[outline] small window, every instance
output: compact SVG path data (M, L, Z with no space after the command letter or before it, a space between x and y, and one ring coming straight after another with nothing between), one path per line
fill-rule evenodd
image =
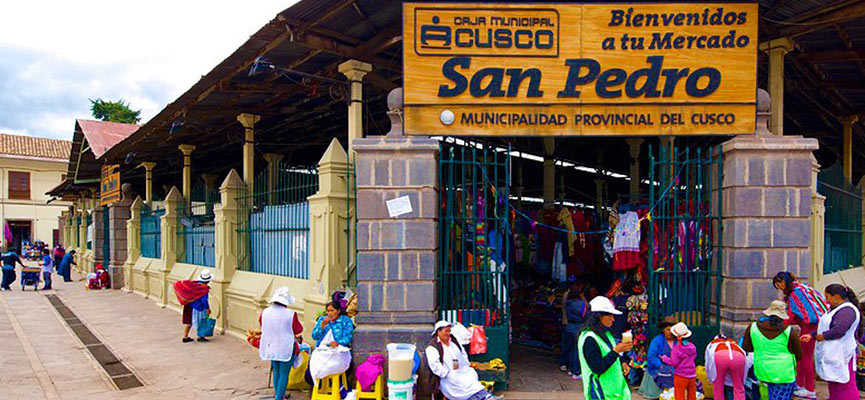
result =
M30 200L30 172L13 171L9 171L8 175L9 177L9 186L8 197L12 199Z

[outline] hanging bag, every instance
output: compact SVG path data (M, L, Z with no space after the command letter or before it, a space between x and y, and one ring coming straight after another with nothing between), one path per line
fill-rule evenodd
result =
M199 320L196 332L197 332L198 336L203 337L211 337L214 335L215 323L215 319L210 318L205 315L201 318Z
M484 326L473 326L468 328L471 333L471 338L469 350L469 354L474 355L487 353L487 338L486 338Z

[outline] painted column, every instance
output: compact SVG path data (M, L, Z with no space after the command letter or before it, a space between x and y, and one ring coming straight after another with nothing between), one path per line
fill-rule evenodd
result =
M152 296L157 298L157 304L161 307L167 306L168 302L167 296L170 292L168 289L168 276L176 262L178 251L178 237L177 233L178 227L178 209L184 200L180 192L176 187L172 187L168 193L165 200L165 212L161 219L161 265L157 266L156 273L160 286L155 288L150 288Z
M304 314L305 326L313 326L319 313L330 299L330 294L341 288L347 283L349 263L349 251L352 247L353 235L349 235L346 229L354 213L354 195L348 191L347 180L350 174L347 154L335 137L319 162L319 189L317 193L309 197L310 217L309 246L310 282L314 287L304 299L305 307Z
M363 138L363 86L362 81L365 75L372 70L371 64L366 63L356 60L349 60L339 65L338 70L350 80L350 103L348 109L348 142L349 150L348 155L349 163L352 164L354 160L353 144L356 139Z
M629 185L631 200L635 201L638 197L640 193L640 160L641 146L643 142L643 139L633 138L635 139L626 139L629 148L630 162L630 180Z
M851 115L840 118L843 127L842 159L843 172L848 181L852 183L853 157L853 134L852 127L858 120L858 115Z
M275 189L278 183L279 171L279 163L284 156L280 154L270 153L266 153L264 157L267 163L267 190L269 194L269 198L268 200L269 204L275 204L276 198L275 200L276 194Z
M141 277L135 276L134 267L141 255L140 229L141 227L141 211L145 203L138 195L129 207L129 218L126 223L127 253L126 260L123 265L124 273L124 291L131 292L138 287L142 287L147 282L136 282Z
M248 193L252 194L254 190L254 161L255 157L254 138L254 125L260 121L260 116L252 114L244 113L237 116L237 120L243 125L244 129L243 162L243 179L247 186Z
M779 38L767 42L759 43L759 49L767 53L769 58L769 94L771 98L771 102L769 128L772 133L776 135L783 135L784 101L784 56L794 48L794 44L789 38Z
M125 285L125 273L124 266L128 256L128 222L131 217L131 207L132 202L129 193L124 193L123 197L120 201L113 203L108 206L109 220L109 244L110 248L109 261L107 268L111 276L111 281L112 289L119 289Z
M825 252L825 203L826 197L817 192L817 178L820 166L813 154L811 160L812 165L811 172L811 240L809 248L811 253L811 269L810 275L812 284L819 282L822 278Z
M155 162L143 162L138 166L145 168L145 204L147 207L152 209L153 193L153 176L152 171L156 164Z
M183 144L178 146L178 148L183 154L182 184L182 193L185 200L188 204L190 201L191 190L192 184L192 175L191 154L197 147L193 145Z
M221 203L215 207L215 259L214 278L211 284L211 291L222 310L215 316L217 323L216 328L218 333L225 333L228 326L227 313L227 302L226 291L230 285L237 267L239 247L237 230L241 220L241 208L238 204L237 198L244 192L246 186L236 170L232 169L222 183L219 189L221 199Z
M751 136L740 136L723 144L724 172L722 185L723 207L723 264L720 269L723 280L720 296L722 331L729 334L742 332L749 323L757 319L772 300L778 299L779 294L772 284L772 278L778 271L790 271L805 281L811 279L812 265L812 152L818 149L818 141L797 136L783 136L764 134L768 131L759 125L766 124L768 105L758 94L758 132L764 133Z
M544 207L552 206L555 202L555 159L554 155L555 149L555 138L543 138L544 155L543 168L543 201Z

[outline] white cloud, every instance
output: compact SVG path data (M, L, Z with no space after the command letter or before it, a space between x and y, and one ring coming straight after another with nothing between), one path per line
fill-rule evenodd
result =
M107 100L125 99L142 112L143 122L148 120L236 49L267 22L297 1L256 0L252 2L187 0L154 0L142 2L95 0L67 1L39 1L3 2L0 6L0 94L0 131L70 139L75 118L90 118L88 99L100 97Z

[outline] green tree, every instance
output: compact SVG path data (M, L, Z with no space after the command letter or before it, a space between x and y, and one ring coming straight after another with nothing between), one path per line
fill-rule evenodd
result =
M95 100L90 99L91 105L90 109L94 118L104 121L136 124L140 122L140 116L141 110L132 110L129 104L121 99L117 102L105 101L100 98Z

